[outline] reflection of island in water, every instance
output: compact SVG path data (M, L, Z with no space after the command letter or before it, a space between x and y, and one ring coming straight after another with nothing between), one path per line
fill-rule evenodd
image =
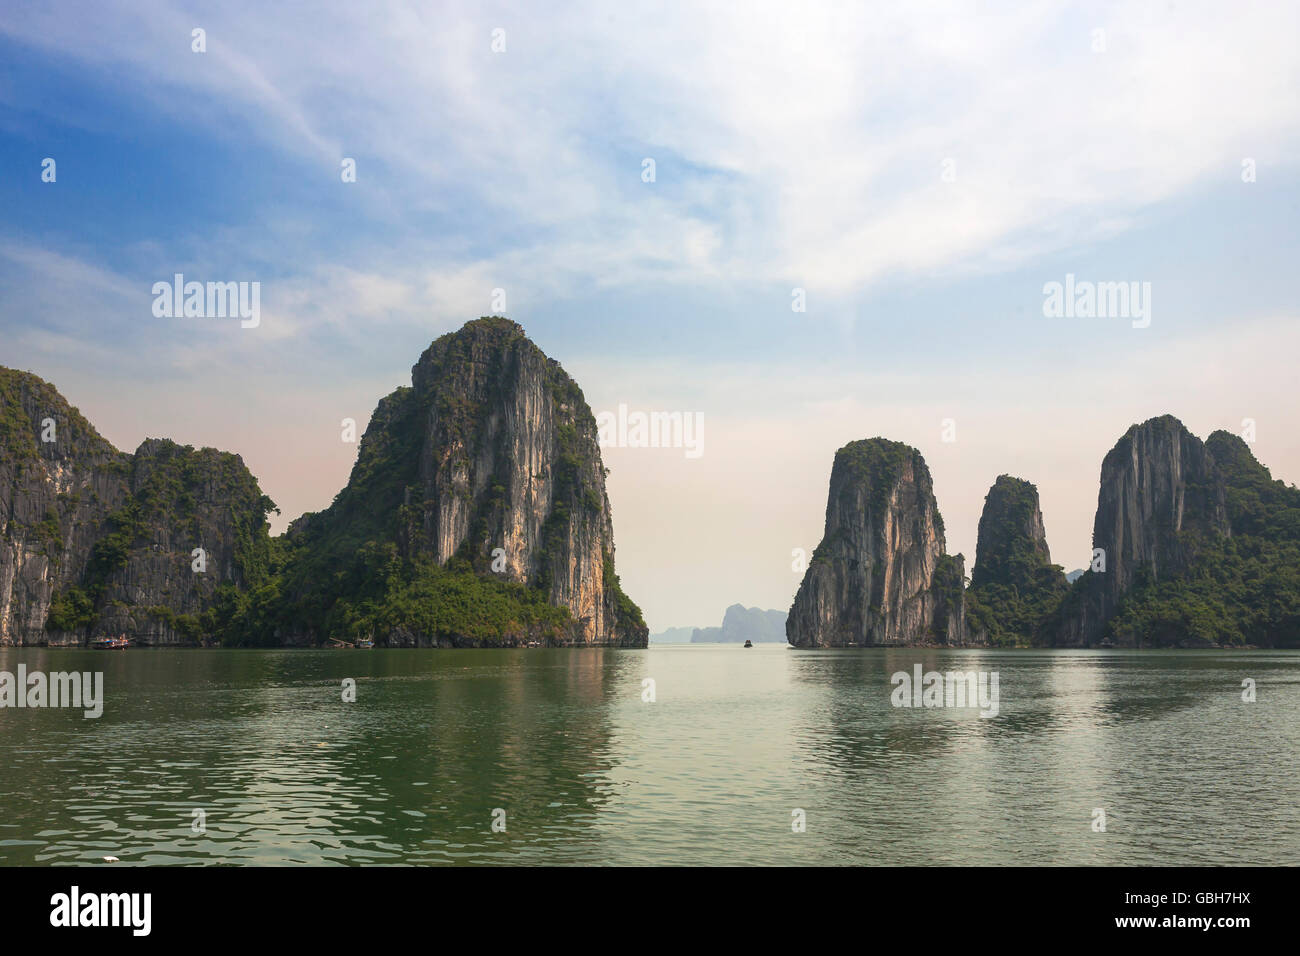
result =
M791 680L822 691L822 707L805 711L794 760L810 770L818 815L831 815L843 840L837 851L859 863L1109 864L1213 863L1279 812L1236 790L1231 782L1233 761L1274 746L1265 775L1278 786L1298 747L1295 731L1277 724L1283 713L1300 713L1293 656L1281 651L1265 659L1224 652L1180 654L1163 651L1096 651L878 648L816 651L790 654ZM978 709L893 707L891 677L919 665L928 673L999 672L1000 695L998 717L983 720ZM1260 670L1286 697L1267 710L1241 701L1241 678ZM1091 828L1099 809L1110 822L1104 834ZM1300 849L1300 828L1287 839L1292 854Z
M1267 796L1293 792L1300 696L1294 653L864 648L798 651L771 645L677 645L655 649L187 651L105 654L91 650L0 648L0 669L103 670L104 716L86 721L78 710L0 710L0 864L99 863L109 855L131 864L229 863L898 864L1008 865L1021 862L1127 865L1288 862L1300 851L1300 802ZM894 706L892 676L920 664L924 672L998 672L998 714L986 720L976 708ZM1240 683L1248 676L1260 687L1257 701L1244 702ZM1107 816L1104 834L1091 829L1097 809ZM348 679L355 680L356 702L342 700Z
M0 797L0 861L7 865L98 860L112 854L129 863L210 860L251 863L504 861L557 862L582 844L581 834L610 795L600 784L618 756L610 741L608 704L618 681L632 681L626 693L635 701L639 684L622 673L635 661L600 649L574 650L332 653L327 651L167 653L107 656L89 651L0 648L0 668L12 669L19 654L30 668L105 669L107 706L101 719L87 722L64 711L0 711L5 772ZM342 685L347 677L356 680L356 702L342 702ZM195 809L203 810L206 833L191 832Z

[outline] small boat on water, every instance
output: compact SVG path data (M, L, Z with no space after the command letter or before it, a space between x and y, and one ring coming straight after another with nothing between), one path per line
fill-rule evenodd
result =
M753 646L752 641L747 639L744 643L744 648L752 648Z
M340 649L344 648L353 649L371 649L375 647L374 639L365 638L359 639L354 642L345 641L338 638L330 637L329 640L333 648Z
M113 638L106 637L94 640L90 646L95 649L124 649L129 647L129 640L123 635Z

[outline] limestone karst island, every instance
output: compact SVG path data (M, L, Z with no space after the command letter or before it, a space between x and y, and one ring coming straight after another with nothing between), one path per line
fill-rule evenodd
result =
M298 517L281 537L270 537L266 516L274 507L237 455L150 439L130 455L113 448L51 385L30 374L0 371L3 417L0 506L8 517L0 559L0 642L76 646L123 633L135 645L293 646L362 641L389 646L645 645L648 632L638 606L622 591L616 571L613 527L593 415L578 385L510 320L483 317L434 342L412 368L411 384L381 399L363 436L351 478L328 509ZM55 441L42 441L42 431L51 420Z
M378 401L348 482L325 511L300 515L280 537L270 536L266 516L275 507L236 454L149 438L132 455L115 449L48 383L29 373L1 369L0 506L7 517L0 549L0 643L80 646L123 636L133 645L303 646L360 643L391 647L646 646L649 629L616 573L613 524L595 421L579 386L512 321L488 316L437 339L412 367L411 383ZM988 491L969 578L963 554L950 555L927 464L916 449L881 437L853 442L837 451L831 470L824 537L813 555L784 626L795 648L890 645L1013 646L1295 646L1300 638L1300 491L1272 478L1241 439L1220 430L1203 442L1167 415L1132 427L1102 462L1091 566L1071 584L1051 559L1034 484L1003 474ZM808 493L813 494L819 463L808 462Z

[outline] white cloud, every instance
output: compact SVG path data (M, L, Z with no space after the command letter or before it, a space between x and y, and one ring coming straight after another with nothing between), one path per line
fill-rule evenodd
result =
M358 156L372 215L396 217L465 200L480 209L475 225L499 270L523 262L554 281L611 283L714 278L797 281L828 294L848 293L891 274L1003 267L1127 223L1140 210L1213 177L1232 178L1245 154L1271 163L1295 152L1298 7L1264 2L1223 11L1192 5L1158 14L1131 6L911 4L892 9L816 4L677 5L611 10L605 5L428 8L403 4L338 4L306 23L262 3L233 4L197 18L135 2L88 5L84 18L36 9L0 14L0 28L18 38L139 80L155 100L189 121L228 133L230 114L273 145L326 169L343 155ZM189 52L191 19L208 30L209 53ZM484 258L449 254L438 268L476 269ZM658 158L658 182L639 182L642 155ZM490 30L507 29L507 53L490 52ZM940 182L940 162L955 159L957 182ZM1093 27L1106 30L1106 53L1091 52Z

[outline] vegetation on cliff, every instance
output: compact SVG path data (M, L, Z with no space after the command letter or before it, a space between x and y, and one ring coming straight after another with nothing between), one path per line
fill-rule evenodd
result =
M868 504L873 514L882 514L888 505L890 497L909 462L920 458L919 452L904 443L878 437L848 443L836 452L832 473L842 470L846 480L872 489ZM923 486L922 493L929 493L931 489L928 470L924 470L915 477ZM934 520L939 533L944 531L942 519L936 508L934 512Z
M165 440L147 440L132 458L131 483L122 506L107 516L92 546L82 579L52 594L46 627L50 631L79 631L93 626L100 617L111 584L137 554L159 549L164 541L180 564L189 566L194 548L209 548L228 537L235 581L212 586L242 590L262 586L273 573L273 545L266 516L276 508L238 456L210 448L197 449ZM115 597L116 606L140 612L140 618L161 622L189 639L199 635L203 614L210 609L209 590L195 586L188 612L162 604L132 605Z
M578 385L507 319L483 318L435 341L413 370L412 382L378 402L348 483L324 512L301 516L281 538L270 538L265 515L275 507L237 455L150 439L131 456L117 451L52 386L31 374L0 368L0 490L8 510L0 538L9 578L28 589L7 614L48 598L47 632L83 636L106 624L165 631L180 639L266 646L375 637L401 643L477 643L566 642L600 614L606 632L645 633L641 610L622 590L614 565L609 509L591 412ZM970 588L963 588L963 558L943 553L943 529L924 460L908 445L879 438L848 443L835 454L826 533L813 555L808 574L872 594L843 621L835 640L855 644L882 619L887 541L855 557L848 548L855 515L911 530L933 528L912 545L932 572L907 582L905 600L929 599L923 639L999 643L1084 643L1300 646L1300 489L1275 480L1240 438L1220 430L1201 443L1170 415L1131 427L1105 458L1096 534L1126 534L1120 569L1085 573L1071 586L1049 556L1035 486L1001 475L986 497ZM181 570L195 546L221 551L221 573L199 583ZM806 632L825 628L840 586L809 590ZM574 586L569 571L581 565L583 586L584 621L555 596ZM496 545L507 534L524 543L507 575L495 565ZM57 441L40 441L46 418L56 420ZM899 500L909 467L917 500Z
M1255 459L1244 441L1228 432L1216 431L1205 443L1226 493L1230 535L1208 535L1196 529L1181 533L1197 557L1190 568L1175 577L1155 580L1148 567L1140 567L1137 580L1109 625L1109 637L1151 644L1197 641L1288 647L1300 647L1300 489L1271 478L1270 470Z
M1035 630L1062 600L1068 588L1062 567L1052 564L1043 532L1038 490L1032 483L1007 475L1001 475L987 494L978 529L977 556L969 590L967 614L970 628L984 630L990 643L997 645L1024 645L1030 642Z
M1165 499L1151 499L1154 526L1141 529L1152 542L1149 553L1129 560L1122 589L1109 616L1098 596L1114 590L1118 580L1113 555L1106 571L1089 571L1077 579L1038 630L1037 641L1046 644L1058 643L1062 634L1091 643L1149 646L1214 644L1300 647L1300 490L1273 479L1268 469L1255 459L1243 439L1220 430L1201 443L1170 415L1130 428L1103 463L1103 499L1114 509L1118 486L1128 484L1121 476L1144 447L1164 450L1140 464L1147 476L1134 493L1154 494L1162 486ZM1118 485L1107 496L1106 480ZM1110 528L1115 515L1098 524ZM1154 437L1156 444L1134 444Z
M275 507L237 456L150 439L133 456L119 453L46 383L30 374L0 368L0 492L21 497L24 506L5 520L6 562L29 569L24 593L5 613L47 602L45 632L83 639L97 627L167 634L169 640L274 645L376 636L402 642L567 642L580 631L590 640L593 619L632 642L647 631L640 610L623 591L617 576L594 419L578 385L510 320L487 316L433 342L413 371L412 386L399 388L379 403L364 437L349 481L326 511L301 516L281 538L270 538L265 515ZM495 565L493 545L506 533L523 542L506 574ZM210 578L189 577L192 548L221 553ZM595 616L578 621L563 600L576 581L585 609L596 599ZM54 578L29 561L34 546L55 567L66 560L73 572ZM47 448L39 443L45 417L55 418L59 441ZM500 469L481 484L485 460ZM95 506L77 513L83 491ZM540 472L522 467L540 455ZM52 490L68 483L76 489L69 495ZM75 555L63 554L75 536Z
M70 405L51 384L31 373L0 367L0 460L16 464L33 461L40 456L44 417L54 418L56 424L55 436L60 447L79 449L86 452L114 455L119 454L94 428L78 409Z
M513 321L487 316L435 341L413 370L412 386L399 388L381 400L364 434L350 479L327 510L299 518L281 542L279 571L271 587L246 595L230 594L221 618L212 622L222 641L270 645L365 638L402 643L477 643L566 642L577 623L568 606L552 601L556 576L567 576L571 537L577 528L602 538L609 516L592 415L580 389L556 362L545 357ZM536 476L511 475L506 467L491 473L480 490L471 482L475 463L511 461L511 442L522 438L502 427L502 402L515 402L508 388L535 371L541 376L541 398L552 403L555 417L551 488L527 580L513 580L494 569L494 545L509 519L511 481L532 481ZM646 630L639 608L622 591L609 546L598 552L604 590L614 621L619 627ZM431 524L463 505L466 522L454 553L440 563L438 550L444 543Z
M317 553L287 545L283 573L251 593L228 592L205 624L224 645L280 646L290 634L314 633L350 642L382 636L408 634L413 644L419 637L491 644L528 639L560 639L572 619L567 608L548 605L543 591L478 573L458 558L444 566L402 558L393 542L368 541L349 558L339 556L322 564ZM285 589L307 565L330 568L328 598L318 589L301 596L287 595Z

